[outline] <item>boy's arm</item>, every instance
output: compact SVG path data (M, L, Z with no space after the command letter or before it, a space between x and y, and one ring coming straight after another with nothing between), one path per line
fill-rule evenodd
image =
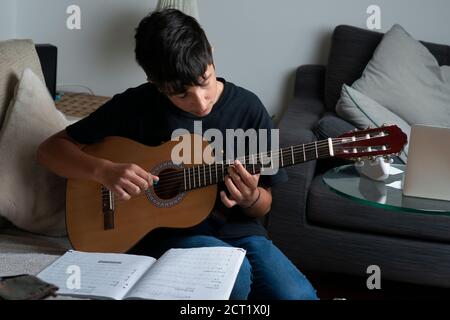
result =
M37 159L38 163L46 167L51 171L63 177L75 179L82 179L95 181L102 184L117 195L120 199L127 200L132 196L140 194L141 190L145 190L152 185L154 179L159 179L136 165L132 164L124 164L114 163L108 160L95 157L88 154L82 151L83 145L78 143L69 137L66 131L63 130L49 138L40 145L37 152Z
M259 198L257 197L255 201L254 205L249 208L245 209L244 207L244 211L248 216L255 217L262 217L264 216L270 211L272 203L272 195L271 188L268 188L258 187L260 193Z
M106 165L106 160L101 159L88 155L81 150L85 145L78 143L69 137L65 130L62 130L49 138L40 145L37 152L37 159L38 163L46 167L53 172L63 177L69 178L82 179L97 181L99 180L99 172L102 167Z

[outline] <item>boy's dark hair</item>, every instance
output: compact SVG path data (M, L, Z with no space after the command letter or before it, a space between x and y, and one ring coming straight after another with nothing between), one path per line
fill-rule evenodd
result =
M135 53L137 62L144 70L149 80L157 86L159 90L169 95L184 93L187 86L196 86L201 85L200 80L204 75L208 65L213 63L211 47L203 30L199 24L194 18L174 9L168 9L151 13L142 20L136 30L136 44Z

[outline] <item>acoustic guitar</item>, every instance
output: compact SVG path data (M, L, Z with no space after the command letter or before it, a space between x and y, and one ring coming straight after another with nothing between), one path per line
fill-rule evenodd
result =
M67 181L66 222L69 239L74 249L82 251L99 252L125 252L131 248L150 231L160 227L185 228L197 225L209 215L215 203L217 194L217 184L224 181L230 162L192 165L174 164L171 160L172 150L178 142L170 141L156 147L149 147L123 137L107 137L100 143L89 145L82 149L88 154L119 163L134 163L160 178L159 183L127 201L115 199L114 194L100 184L92 181L73 179ZM336 138L291 146L267 153L251 155L240 161L251 174L262 173L276 161L280 168L287 167L313 160L332 157L336 157L358 161L362 159L371 159L382 156L386 158L400 153L407 142L407 136L396 126L386 126L379 128L350 132ZM200 140L200 149L207 153L210 146L207 141ZM195 135L187 136L194 141Z

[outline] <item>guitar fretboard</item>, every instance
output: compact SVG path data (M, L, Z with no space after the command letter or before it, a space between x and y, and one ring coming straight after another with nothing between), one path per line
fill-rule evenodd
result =
M311 143L287 147L276 151L251 155L239 160L246 169L252 174L264 173L265 170L273 170L277 168L282 168L317 159L333 156L333 143L331 139ZM209 165L208 164L189 167L183 170L183 187L184 191L191 190L223 182L228 173L228 168L234 164L231 160L225 163L216 163Z

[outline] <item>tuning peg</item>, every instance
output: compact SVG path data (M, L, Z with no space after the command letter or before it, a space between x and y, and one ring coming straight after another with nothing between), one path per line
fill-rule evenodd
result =
M383 123L382 126L383 127L385 127L390 126L386 123Z
M355 164L356 167L363 167L365 163L364 161L357 161Z
M370 163L371 166L375 166L379 164L379 160L378 157L370 157L369 159L371 160Z
M390 155L388 155L384 157L384 161L387 163L393 164L394 162L394 161Z
M357 159L356 157L356 161L355 166L358 167L363 167L365 163L362 159L363 158L358 157Z

